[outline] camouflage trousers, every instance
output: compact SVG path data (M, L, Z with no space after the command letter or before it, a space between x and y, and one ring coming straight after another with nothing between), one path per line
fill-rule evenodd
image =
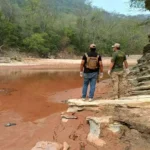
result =
M113 85L113 95L115 99L118 98L119 98L125 95L125 90L126 92L125 88L127 87L127 82L126 73L123 71L119 71L117 72L113 72L111 73L111 77Z

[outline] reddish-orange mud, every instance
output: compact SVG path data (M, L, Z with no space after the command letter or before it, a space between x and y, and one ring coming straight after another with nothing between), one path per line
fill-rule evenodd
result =
M26 69L26 70L17 69L19 70L8 69L0 70L0 136L0 150L30 150L37 142L42 141L54 141L60 143L66 142L70 145L72 150L80 150L83 143L85 146L85 150L97 150L97 147L87 141L86 138L89 131L89 126L86 121L86 116L96 115L91 112L83 112L74 114L79 118L76 120L69 120L66 124L61 122L61 118L60 113L67 110L67 106L64 101L70 98L81 98L82 82L82 78L79 77L79 71L56 71L42 69L41 71L39 68L35 70ZM98 83L96 89L95 98L106 98L110 96L111 92L110 80L105 80ZM103 150L114 149L121 150L122 144L118 143L117 138L112 135L110 138L110 133L107 133L108 141L107 147L104 147ZM18 125L7 128L3 125L9 122L14 122Z
M97 147L93 144L87 141L87 136L89 132L89 126L87 122L86 121L86 117L89 116L96 116L96 114L92 112L87 112L85 111L83 112L73 114L79 118L76 120L70 120L66 123L63 123L61 120L60 114L56 113L46 118L32 122L22 122L20 116L19 116L13 112L10 112L2 113L3 117L1 121L5 122L8 118L16 122L17 124L16 126L8 127L9 128L4 127L1 123L0 131L1 135L0 136L0 149L5 150L31 150L33 146L34 147L37 142L42 141L49 141L61 143L66 142L70 145L71 149L72 150L81 150L83 144L85 149L82 150L111 150L109 149L116 150L124 150L126 145L122 143L117 136L117 135L112 134L111 132L107 130L103 130L103 138L102 138L107 144L103 147ZM12 118L11 118L7 116L12 116ZM100 115L98 116L102 115L104 114L98 114Z

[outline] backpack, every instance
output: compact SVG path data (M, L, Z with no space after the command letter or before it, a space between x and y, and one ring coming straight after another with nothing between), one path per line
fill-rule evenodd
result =
M96 56L98 57L89 57L87 53L85 53L85 55L87 59L86 68L91 69L93 70L98 68L98 61L99 55Z

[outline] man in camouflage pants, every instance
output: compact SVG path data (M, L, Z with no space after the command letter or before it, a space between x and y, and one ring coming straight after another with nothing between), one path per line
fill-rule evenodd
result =
M125 79L127 73L128 75L130 71L128 68L128 65L125 53L124 52L120 50L120 45L119 43L115 43L112 47L113 47L113 52L114 50L112 57L110 66L108 72L109 75L111 76L113 84L113 95L114 97L112 98L116 99L120 98L122 90L123 90L124 83L123 82L128 79ZM124 73L123 64L125 65L126 70L126 74Z

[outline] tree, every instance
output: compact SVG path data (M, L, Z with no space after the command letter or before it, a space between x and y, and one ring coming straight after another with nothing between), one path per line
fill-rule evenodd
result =
M144 8L148 9L149 11L150 9L150 1L148 0L130 0L131 2L131 7Z
M2 13L0 11L0 36L1 34L0 39L0 45L5 45L3 44L10 46L16 46L21 45L19 44L22 39L21 38L20 31L21 29L16 25L10 22L6 19L4 17Z

